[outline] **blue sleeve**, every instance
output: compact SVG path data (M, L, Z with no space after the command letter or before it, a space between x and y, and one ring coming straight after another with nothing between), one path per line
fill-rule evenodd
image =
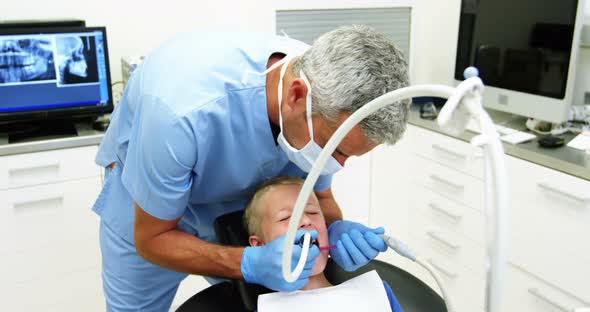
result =
M383 284L386 291L387 295L392 311L393 312L403 312L403 310L401 306L394 295L392 290L388 284L384 281L383 280Z
M314 191L318 192L319 191L323 191L328 189L331 188L332 176L333 175L320 175L314 186Z
M197 158L196 139L191 127L182 117L178 117L165 103L157 97L145 95L138 99L142 102L136 106L138 110L134 117L125 164L122 175L122 182L134 200L144 211L157 218L167 220L173 220L183 215L187 205L192 183L192 171Z

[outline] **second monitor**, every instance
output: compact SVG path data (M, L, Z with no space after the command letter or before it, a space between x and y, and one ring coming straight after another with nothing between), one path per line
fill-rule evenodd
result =
M480 71L480 75L486 85L484 96L484 105L490 108L546 121L558 123L566 121L573 96L575 74L584 6L584 0L525 0L521 1L505 0L462 0L456 60L455 80L463 80L463 69L469 66L476 66Z

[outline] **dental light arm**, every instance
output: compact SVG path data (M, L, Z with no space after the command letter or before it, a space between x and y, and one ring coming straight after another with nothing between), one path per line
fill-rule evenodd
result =
M357 124L368 115L383 107L402 99L420 96L449 97L452 93L454 89L446 86L430 85L423 85L399 89L383 95L373 100L359 109L353 114L339 127L323 149L306 179L300 192L290 219L285 241L285 246L283 254L283 275L286 281L293 282L297 280L298 275L290 271L291 265L291 256L297 227L301 218L306 200L309 196L325 164L345 135Z
M479 122L482 133L472 139L471 144L484 147L485 163L486 191L485 202L487 222L487 253L488 257L487 270L486 299L486 312L498 312L501 304L501 288L503 281L505 267L506 253L508 246L508 190L503 148L492 120L482 107L481 96L483 89L483 82L476 77L477 73L475 69L466 69L465 73L466 79L455 88L439 85L417 85L396 90L383 95L371 101L352 114L337 130L326 144L308 175L298 197L290 220L284 248L282 269L285 280L292 282L296 280L299 272L291 273L291 258L297 227L303 212L303 208L319 176L322 169L340 142L351 129L367 116L383 107L407 98L426 96L448 98L447 102L439 114L437 121L439 125L456 133L461 132L471 117ZM415 261L423 266L434 275L438 283L443 286L433 269L426 263L413 255L410 251L406 256L414 257ZM445 290L441 288L447 304L448 311L453 311Z

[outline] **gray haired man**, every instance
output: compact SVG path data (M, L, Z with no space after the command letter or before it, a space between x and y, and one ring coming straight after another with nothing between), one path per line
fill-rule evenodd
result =
M275 176L286 175L305 178L319 152L342 122L351 114L375 97L408 85L407 66L401 54L387 37L365 26L341 27L322 36L310 47L296 40L267 34L225 33L186 33L168 42L148 56L142 65L135 70L115 111L96 158L97 163L106 168L105 183L93 209L101 216L100 238L103 268L103 287L109 311L168 311L179 283L188 274L240 279L282 291L296 290L306 284L319 251L316 245L311 247L303 273L297 281L288 284L282 277L281 264L284 236L259 247L231 247L218 245L212 223L218 216L244 208L257 186ZM343 167L348 157L365 154L381 143L394 144L404 132L408 116L408 102L400 102L381 109L353 129L340 144L317 180L314 190L329 227L330 244L338 247L330 252L336 263L348 271L356 270L387 248L378 235L383 229L371 229L359 223L342 220L342 213L331 191L331 175ZM297 262L302 249L295 245L292 262ZM273 222L288 222L289 215Z

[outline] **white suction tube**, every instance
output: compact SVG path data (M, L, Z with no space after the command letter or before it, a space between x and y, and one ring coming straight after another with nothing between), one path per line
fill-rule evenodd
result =
M300 276L290 271L292 255L296 231L301 218L304 206L312 191L322 169L337 147L351 129L367 116L383 107L404 99L421 96L448 98L447 102L441 111L437 121L441 126L457 130L464 129L468 120L472 118L479 122L482 133L472 139L472 144L484 147L486 178L486 197L487 235L488 239L487 246L488 259L486 293L486 312L498 312L501 304L501 289L503 281L508 243L508 186L507 175L505 167L503 147L492 121L483 108L481 103L482 81L476 77L465 79L457 88L440 85L417 85L396 90L383 95L366 104L346 119L326 144L308 175L300 192L290 219L284 247L282 267L283 275L286 281L293 282Z

